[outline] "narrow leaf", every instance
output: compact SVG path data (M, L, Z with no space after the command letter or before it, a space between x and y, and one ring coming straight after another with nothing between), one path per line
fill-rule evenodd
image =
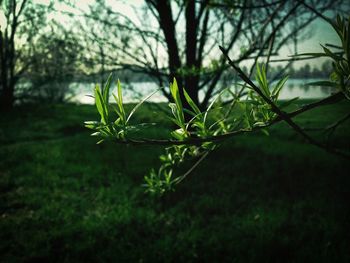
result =
M215 98L209 105L204 114L203 121L204 125L205 124L208 114L211 109L214 105L215 103L226 90L228 90L228 88L224 89L215 97Z
M111 72L107 80L103 90L102 91L104 100L107 105L109 101L109 93L111 82L113 78L113 74Z
M120 107L118 102L119 100L119 98L114 94L112 94L114 98L117 103L118 108L116 107L114 107L114 109L122 121L124 125L125 122L125 112L123 111L123 107Z
M118 78L117 85L118 99L117 103L120 109L120 111L123 107L122 108L123 104L122 90L121 86L120 81Z
M158 89L153 92L147 96L134 107L128 116L127 120L126 121L127 124L128 122L129 121L131 117L142 104L151 97L157 92L160 90L162 90L160 89L162 88Z
M180 123L184 124L185 121L184 120L183 108L181 100L177 83L176 79L174 77L172 85L171 83L170 86L170 87L173 98L176 104L178 110L177 111L177 119L178 119Z
M200 114L201 112L197 105L194 102L188 94L184 88L183 89L184 95L186 100L191 107L193 109L196 114Z
M287 76L283 78L277 83L277 84L274 89L272 93L272 96L276 97L276 100L279 96L279 94L285 83L288 79L288 76Z
M96 85L95 90L95 101L96 107L101 117L101 121L103 124L107 124L107 118L103 99L99 86L100 85Z

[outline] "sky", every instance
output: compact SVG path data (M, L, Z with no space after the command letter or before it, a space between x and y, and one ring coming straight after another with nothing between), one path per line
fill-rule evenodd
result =
M306 37L299 43L298 48L298 53L323 52L321 45L329 44L340 45L340 41L338 36L335 32L330 24L326 22L322 19L318 18L309 25L307 30ZM291 47L286 46L281 50L280 54L280 58L287 58L292 55L293 55L294 51ZM323 63L326 59L324 58L320 58L322 59L308 60L308 63L313 66L318 66ZM305 64L305 61L294 61L294 67L297 68Z
M315 52L315 48L318 47L319 50L322 50L320 44L331 43L335 44L339 44L339 39L337 35L333 29L330 24L321 19L316 19L318 20L314 22L310 25L313 33L312 37L309 38L304 41L300 47L300 51L307 52Z

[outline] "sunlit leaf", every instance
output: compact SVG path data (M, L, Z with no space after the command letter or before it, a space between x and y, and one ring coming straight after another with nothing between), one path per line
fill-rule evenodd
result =
M104 100L104 101L107 105L109 101L109 94L112 78L113 80L113 75L111 72L102 91Z
M96 107L101 117L101 121L103 124L107 124L107 115L103 99L99 86L100 85L96 85L95 90L95 101Z
M184 125L185 120L184 119L183 108L182 104L178 87L176 79L174 77L173 82L174 83L170 83L170 87L171 93L175 102L175 103L177 107L177 118L180 123L181 123L183 127Z
M257 64L256 70L257 69L256 79L260 86L261 91L263 92L265 96L269 97L270 93L268 86L267 80L266 73L265 65L263 63L260 67L260 64Z

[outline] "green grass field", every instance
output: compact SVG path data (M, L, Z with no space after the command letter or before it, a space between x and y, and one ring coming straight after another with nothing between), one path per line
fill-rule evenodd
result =
M0 116L0 262L350 262L350 163L307 143L286 125L282 123L270 128L270 137L258 132L236 137L224 142L220 148L214 152L182 183L172 192L158 200L146 195L142 187L143 177L150 169L159 165L158 155L163 151L162 147L150 146L135 147L110 143L96 145L96 138L89 137L90 131L83 127L83 121L98 119L94 106L55 105L51 106L24 106L15 108L12 112ZM335 121L350 111L348 101L337 105L319 108L295 119L303 127L323 127ZM141 121L156 121L161 123L148 130L144 135L156 138L168 136L169 122L164 122L164 116L149 108L140 111L136 118ZM330 143L346 151L350 151L350 122L348 121L336 131ZM319 131L315 136L320 140L325 138Z

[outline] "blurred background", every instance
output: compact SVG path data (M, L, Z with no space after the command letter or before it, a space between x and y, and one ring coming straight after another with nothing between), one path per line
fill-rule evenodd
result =
M222 89L233 86L238 81L234 72L228 68L219 49L219 45L223 46L234 60L247 72L252 72L258 59L262 62L269 62L269 75L272 80L288 74L291 79L281 98L286 99L298 96L305 98L318 98L328 95L331 91L326 88L315 87L310 90L304 87L305 79L321 79L328 78L331 70L331 63L325 59L309 60L293 60L291 56L302 53L322 51L320 44L339 44L339 40L329 24L322 19L316 12L322 13L331 18L337 14L347 14L349 10L348 1L311 1L305 5L300 2L288 1L261 2L239 1L178 1L164 1L166 2L133 0L127 1L60 1L38 0L17 1L3 0L1 4L0 16L1 36L1 66L0 93L2 109L26 102L64 102L93 103L93 99L88 96L96 83L103 83L111 71L126 85L126 101L134 101L160 87L167 87L170 80L174 77L187 88L196 102L205 107L210 99ZM151 100L160 102L169 99L169 91L165 89L155 95Z
M226 61L219 48L223 47L235 63L254 80L256 63L266 63L269 81L274 82L289 74L289 79L280 94L281 101L299 97L285 111L292 111L333 94L336 90L330 87L306 86L307 82L329 79L332 69L331 61L324 58L294 57L297 53L324 52L321 44L336 52L340 40L324 16L334 19L337 13L348 18L350 3L345 0L122 0L56 0L0 0L0 262L324 262L350 262L350 196L349 161L309 144L282 121L263 132L250 132L225 141L199 165L176 189L159 198L148 196L142 184L145 175L153 168L157 169L165 147L120 145L110 141L97 145L96 140L84 126L84 121L100 119L91 96L96 84L103 86L110 72L122 82L126 111L130 112L133 104L157 89L162 88L134 114L131 123L158 123L139 132L139 137L167 139L174 127L168 117L169 83L175 76L180 87L185 87L194 102L203 110L222 89L230 88L232 96L247 96L241 89L241 81ZM346 153L350 151L349 102L345 99L340 102L316 108L292 119L305 131L317 141ZM193 166L194 160L189 160L175 171L181 175ZM233 117L244 114L243 109L232 112Z

